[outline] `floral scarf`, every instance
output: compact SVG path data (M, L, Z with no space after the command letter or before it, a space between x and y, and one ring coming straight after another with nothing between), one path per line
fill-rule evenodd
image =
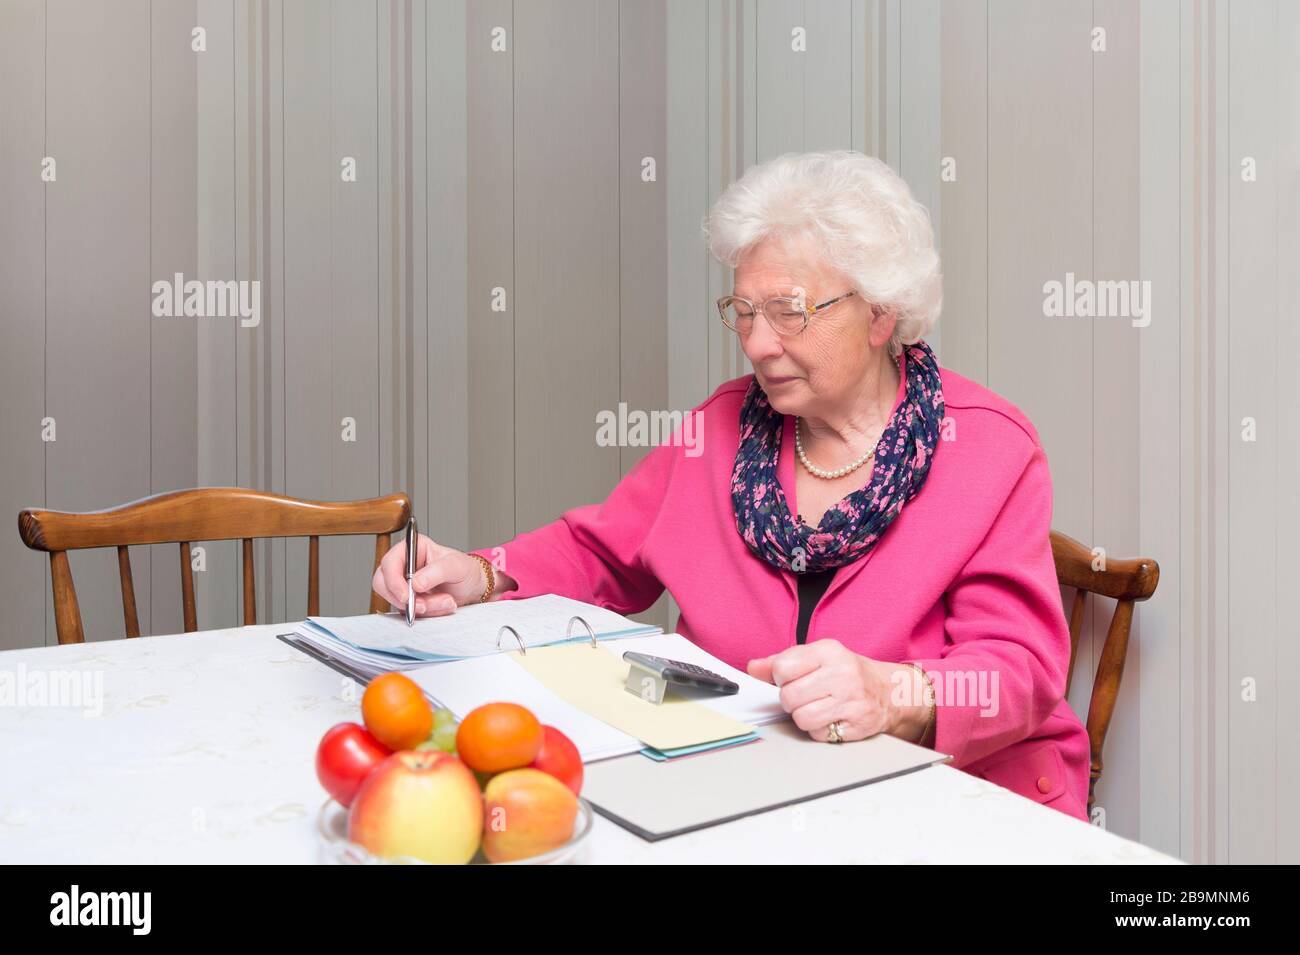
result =
M791 516L777 473L785 416L773 410L755 377L746 394L740 414L740 439L731 482L737 530L752 552L772 566L796 572L815 572L845 566L870 551L911 498L920 491L928 475L945 411L938 364L930 347L922 341L904 348L901 362L905 370L905 396L878 440L869 482L828 509L815 529Z

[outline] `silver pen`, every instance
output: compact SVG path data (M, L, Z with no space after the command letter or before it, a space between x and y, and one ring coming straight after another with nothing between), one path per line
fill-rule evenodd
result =
M412 515L406 529L407 568L406 577L408 588L408 593L406 607L406 620L408 627L413 626L415 619L415 596L413 582L416 570L416 556L418 548L417 544L418 540L416 520Z

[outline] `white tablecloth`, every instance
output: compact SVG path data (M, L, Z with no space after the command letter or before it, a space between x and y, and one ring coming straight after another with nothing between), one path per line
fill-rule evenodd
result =
M314 775L314 747L324 731L337 722L360 719L358 685L274 638L292 627L282 624L0 653L0 678L18 698L0 703L0 862L136 863L315 862L319 856L314 817L326 797ZM743 862L1147 863L1177 860L1044 807L945 765L651 844L598 816L585 861L605 863Z

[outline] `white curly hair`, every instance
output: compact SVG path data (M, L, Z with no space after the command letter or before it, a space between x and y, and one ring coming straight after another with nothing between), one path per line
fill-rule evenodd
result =
M880 159L850 150L786 154L751 167L720 195L702 225L710 253L721 263L734 269L745 252L766 238L813 238L827 263L842 273L868 302L895 311L898 321L889 347L893 355L926 336L935 325L942 307L942 277L928 210L913 197L908 184Z

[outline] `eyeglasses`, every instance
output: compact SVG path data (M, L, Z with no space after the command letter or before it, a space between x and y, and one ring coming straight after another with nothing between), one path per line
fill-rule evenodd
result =
M752 332L755 315L761 312L774 331L783 336L797 335L806 328L812 315L856 293L853 289L844 294L815 306L807 306L803 299L790 296L778 296L757 304L747 299L736 296L726 296L718 299L717 305L723 324L744 338Z

